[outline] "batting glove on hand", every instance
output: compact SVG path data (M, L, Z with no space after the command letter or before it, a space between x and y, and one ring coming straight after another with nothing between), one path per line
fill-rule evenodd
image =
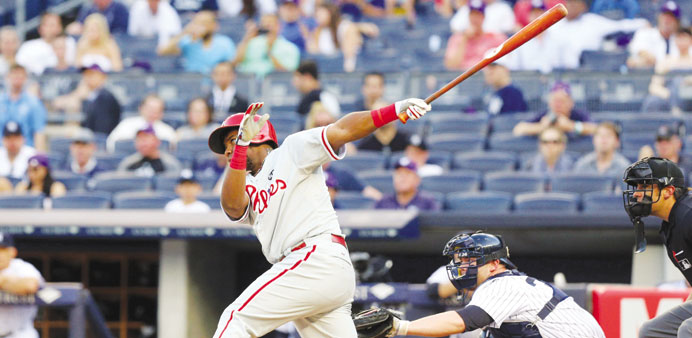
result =
M414 98L410 98L405 100L399 101L395 103L395 108L397 112L397 115L405 111L410 119L415 120L419 119L421 117L431 110L431 106L422 99Z
M239 132L236 140L236 144L242 146L248 146L253 138L260 132L269 118L269 114L265 114L258 118L256 116L257 111L263 106L263 102L251 104L247 109L239 127Z

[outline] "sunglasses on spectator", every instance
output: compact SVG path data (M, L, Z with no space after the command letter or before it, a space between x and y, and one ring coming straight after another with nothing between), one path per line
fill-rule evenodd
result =
M552 139L548 140L544 139L541 139L540 142L542 144L559 144L563 143L562 140L558 139Z

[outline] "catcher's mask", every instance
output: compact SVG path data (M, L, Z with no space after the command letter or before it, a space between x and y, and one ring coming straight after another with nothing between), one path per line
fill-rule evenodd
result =
M623 191L623 200L625 209L631 219L649 216L651 212L652 204L657 203L660 199L661 194L660 189L669 186L673 186L677 188L685 188L685 180L682 172L678 166L670 160L656 157L647 157L629 166L624 173L623 180L627 185L627 189ZM654 184L659 188L659 195L654 197Z
M478 283L478 268L494 260L498 260L509 269L516 269L516 267L509 259L509 250L500 236L484 233L476 233L472 234L463 234L457 235L448 241L443 251L443 255L450 257L450 262L447 266L448 277L455 287L460 291L464 289L471 289L476 287Z

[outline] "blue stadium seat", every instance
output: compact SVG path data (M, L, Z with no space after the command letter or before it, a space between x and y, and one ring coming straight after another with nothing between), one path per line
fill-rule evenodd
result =
M129 139L125 140L120 140L115 142L115 146L114 153L123 155L127 156L136 152L135 143L134 139ZM159 149L167 151L170 147L169 142L165 140L161 140L160 144Z
M550 180L551 191L558 192L568 192L582 194L599 191L604 192L610 192L613 188L613 178L603 176L596 174L574 173L555 174Z
M172 192L174 191L180 176L176 175L157 175L153 177L153 184L156 191L168 192ZM217 181L217 177L210 177L206 176L204 177L196 177L199 183L203 190L208 191L212 190Z
M209 151L208 142L208 138L197 138L191 139L181 140L177 142L176 149L176 155L192 155L194 160L194 155L195 155L201 152L205 152Z
M624 213L623 206L623 198L621 193L605 192L590 192L592 193L587 193L582 196L582 213Z
M566 150L574 152L583 153L591 152L594 148L592 138L591 136L583 136L568 140Z
M513 197L511 193L503 192L482 191L478 192L457 192L448 194L445 203L445 209L450 210L458 210L470 212L489 213L507 212L511 209Z
M289 107L292 111L297 106L301 95L292 84L292 74L288 73L271 73L263 78L261 96L266 100L265 102L272 111L275 106L280 106Z
M51 173L51 174L54 179L64 184L67 190L70 191L84 190L86 187L86 183L88 179L86 176L77 174L67 171L55 171Z
M681 119L673 116L669 113L648 113L644 114L632 113L630 114L625 114L620 118L620 122L622 129L622 133L634 135L639 134L646 134L651 135L652 139L653 139L658 128L662 125L672 125L677 123L681 124L683 123Z
M493 133L504 133L511 132L516 125L520 122L533 118L537 113L514 113L512 114L505 114L493 116L490 120L491 129Z
M52 198L52 208L57 209L105 209L110 208L111 200L111 194L107 192L97 191L93 191L91 192L85 192L69 193L64 196Z
M455 113L451 114L439 114L431 114L429 123L433 133L435 134L448 133L460 133L481 135L485 135L488 130L488 115L480 113L476 114Z
M176 129L186 124L187 122L187 117L186 112L182 111L171 111L167 111L162 119L162 121L170 126L174 129Z
M124 192L116 193L113 198L113 207L116 209L163 209L168 202L176 198L174 194L163 192L141 191L143 192Z
M0 197L0 209L37 209L42 208L43 200L44 199L43 195L5 195Z
M536 174L525 172L495 172L486 174L484 180L483 190L488 191L495 191L508 192L514 194L530 192L543 192L545 188L545 181L546 179L544 175Z
M335 162L331 164L341 169L349 170L355 172L366 170L370 170L385 169L388 159L388 157L381 152L377 151L360 151L353 155L347 156L343 159Z
M60 168L64 167L65 159L65 154L61 153L56 153L52 152L45 155L49 158L49 162L52 168Z
M515 196L514 205L515 212L525 213L550 212L564 214L570 214L578 212L579 204L579 198L577 194L563 193L523 193Z
M126 191L147 190L151 188L151 178L147 177L140 177L128 172L104 172L95 175L90 184L91 190L104 191L113 193L117 192Z
M514 136L510 133L504 133L502 134L495 134L491 135L488 142L489 146L489 150L495 151L516 152L536 151L538 145L537 138L528 136L519 136L521 137Z
M51 137L49 142L49 146L51 153L62 154L68 154L70 146L72 142L72 139L67 137Z
M446 170L451 167L452 159L452 153L448 151L438 150L428 151L429 155L428 159L426 163L438 165ZM399 159L404 156L404 152L397 152L391 154L388 161L387 168L392 169Z
M392 193L394 192L393 181L393 172L389 171L379 170L375 170L366 172L358 173L358 178L360 178L365 185L371 186L383 193L383 194Z
M479 190L481 181L481 176L479 172L475 171L466 170L464 171L454 171L444 174L436 176L431 176L423 177L421 181L421 190L433 192L448 193L462 191L475 191Z
M337 205L339 209L372 209L374 206L376 201L372 199L368 198L357 192L339 192L336 196L334 201L335 205Z
M511 171L515 170L517 163L517 157L514 153L504 152L496 152L491 151L487 152L480 152L464 153L455 155L453 164L455 169L463 169L474 170L485 173L485 172L498 171Z
M108 171L117 169L118 166L124 157L124 155L113 154L105 153L98 153L93 156L97 162L103 169Z
M218 210L222 209L220 203L220 196L212 193L206 193L198 196L198 200L203 202L210 206L211 209Z
M620 68L624 66L628 56L628 52L626 51L609 52L603 51L591 51L587 50L582 52L580 59L580 63L581 65L580 70L611 72L620 71Z
M428 147L430 150L454 152L465 152L482 151L485 146L485 136L481 135L453 134L448 133L444 134L433 135L428 138Z
M639 151L640 148L645 145L649 145L653 147L653 145L655 142L655 133L647 134L643 134L638 133L634 134L622 134L621 141L623 152L631 150Z
M270 120L275 129L277 133L282 132L294 133L302 129L301 126L301 119L298 115L294 113L288 114L272 114Z

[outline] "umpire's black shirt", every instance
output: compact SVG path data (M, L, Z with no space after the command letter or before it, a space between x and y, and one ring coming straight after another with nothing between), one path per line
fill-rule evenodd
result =
M688 196L684 196L674 204L670 212L669 222L663 221L661 226L660 233L663 238L667 253L670 259L683 274L688 282L692 283L692 197Z

